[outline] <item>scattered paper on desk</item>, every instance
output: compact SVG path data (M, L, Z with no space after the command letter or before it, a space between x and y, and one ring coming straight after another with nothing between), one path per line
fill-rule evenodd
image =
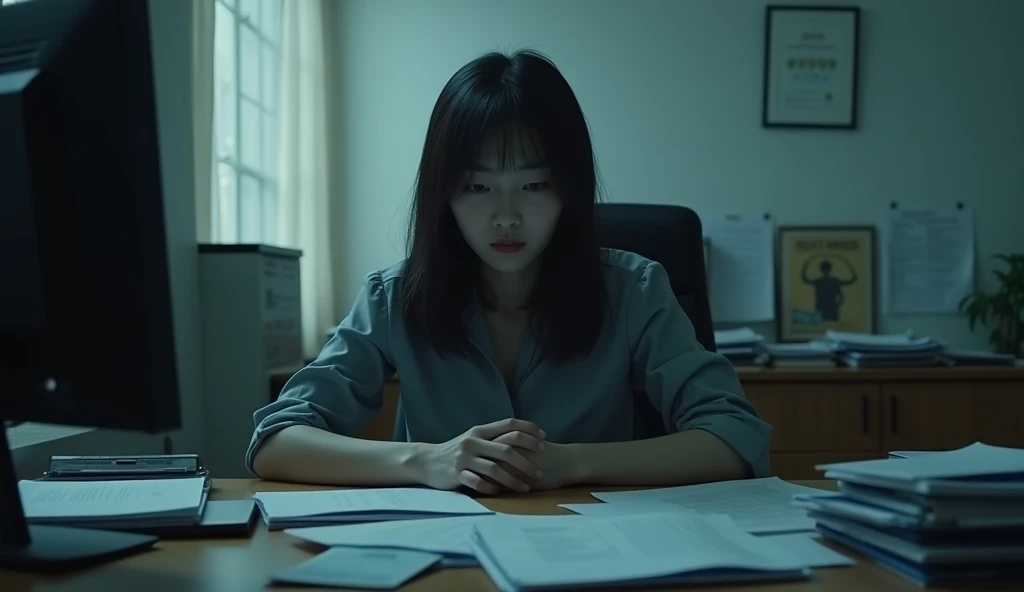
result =
M342 548L338 547L327 550L299 565L273 576L274 582L316 586L373 589L395 589L442 560L441 555L409 550L393 550Z
M818 534L810 532L796 532L784 534L769 534L758 537L768 541L807 564L808 567L824 567L854 565L854 561L818 543ZM590 503L560 504L560 507L580 515L592 517L602 517L647 514L657 514L702 515L698 513L664 501L653 500L642 502ZM815 490L823 494L822 490Z
M710 240L710 253L708 269L708 287L712 313L715 322L751 322L768 321L774 319L774 225L773 221L762 216L726 216L705 216L702 221L704 236Z
M660 501L705 514L724 514L730 516L743 529L752 533L775 533L809 531L814 530L814 521L807 517L806 511L792 505L792 496L801 493L821 493L822 490L793 484L774 477L767 478L729 481L677 487L631 491L591 493L596 498L607 503L644 503L652 501Z
M269 528L305 526L327 523L358 522L464 515L482 515L494 513L469 496L453 491L442 491L425 488L380 488L372 489L328 490L288 492L258 492L254 497Z
M657 500L647 500L645 501L625 501L613 503L571 503L559 504L559 507L579 515L598 517L617 516L636 514L663 513L700 514L699 513L665 501Z
M411 520L287 529L284 533L307 541L326 546L348 546L410 549L438 553L448 556L472 556L471 536L477 523L495 518L487 515L417 519Z
M606 517L564 516L499 517L478 523L473 540L474 551L484 569L502 591L572 587L591 587L603 584L632 584L720 582L801 578L807 575L806 562L739 529L726 515L666 514L643 514Z
M972 208L938 208L890 209L884 248L885 274L886 312L892 314L940 314L957 312L959 302L974 290L974 257L975 245Z
M132 519L166 517L181 514L199 515L204 501L206 479L202 477L191 478L91 481L49 481L23 480L19 482L19 490L26 518L34 522L112 519Z

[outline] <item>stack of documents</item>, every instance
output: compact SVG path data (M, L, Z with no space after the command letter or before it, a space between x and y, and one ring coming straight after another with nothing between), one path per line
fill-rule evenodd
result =
M824 367L834 367L835 363L832 350L821 342L802 342L804 343L766 344L762 346L769 357L768 361L771 366L780 368L789 367L805 368Z
M377 489L363 489L257 493L254 497L267 526L270 530L348 523L494 514L491 510L466 495L451 491L441 491L424 488L381 488Z
M888 334L884 335L827 331L824 339L816 342L831 350L839 362L850 367L925 367L938 365L941 361L940 357L944 347L942 343L930 337L916 337L910 332L899 334Z
M765 338L748 327L738 329L726 330L718 330L714 332L716 351L729 359L735 365L761 365L768 359L760 347Z
M897 573L922 585L953 585L1005 580L1024 582L1024 449L1001 448L978 443L958 450L894 458L824 465L825 477L839 480L840 494L796 495L795 504L808 510L821 534L868 556Z
M808 578L809 570L804 561L742 530L727 516L677 513L656 513L605 517L573 516L498 516L477 523L473 537L473 550L482 567L502 592L589 588L601 586L677 585Z
M19 491L28 523L116 530L144 530L168 527L195 525L201 521L209 489L209 480L203 476L186 478L85 481L25 480L19 481Z

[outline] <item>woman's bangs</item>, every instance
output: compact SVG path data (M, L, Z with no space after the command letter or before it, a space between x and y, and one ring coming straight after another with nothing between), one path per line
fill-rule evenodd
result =
M462 122L458 130L454 130L452 147L458 152L452 160L458 173L497 166L496 172L511 172L524 163L536 163L545 160L545 152L540 133L532 117L510 93L505 93L484 97L463 109L463 113L456 107L452 120Z

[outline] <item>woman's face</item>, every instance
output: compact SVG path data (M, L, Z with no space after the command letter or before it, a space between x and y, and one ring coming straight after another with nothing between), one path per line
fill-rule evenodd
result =
M496 271L504 273L513 273L522 271L538 260L551 239L561 212L561 202L554 190L550 171L541 154L527 146L515 150L516 159L511 166L502 167L497 142L484 142L487 146L473 170L467 171L458 193L451 201L451 209L465 240L484 263Z

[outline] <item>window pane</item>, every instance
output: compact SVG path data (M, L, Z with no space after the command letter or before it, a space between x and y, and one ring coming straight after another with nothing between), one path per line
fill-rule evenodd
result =
M261 12L261 29L265 35L275 43L279 43L282 11L281 0L263 0Z
M243 173L241 177L239 202L240 208L240 234L239 242L246 243L257 243L262 241L262 211L260 182L254 177Z
M269 182L265 182L263 186L263 197L262 201L263 211L263 242L266 244L277 244L277 231L276 226L278 201L276 184Z
M260 57L260 44L254 30L244 24L240 29L241 41L240 39L239 55L241 75L241 82L240 86L243 96L256 100L260 100L260 67L259 63Z
M238 0L238 8L240 16L244 19L248 19L253 25L255 27L259 27L259 8L260 0Z
M219 163L218 168L219 186L217 196L217 234L214 238L214 242L233 243L238 241L237 222L237 192L236 173L233 167L223 163Z
M279 98L278 79L279 71L278 54L270 44L262 43L262 80L263 84L262 103L264 107L272 112L276 112Z
M264 112L263 117L263 134L262 139L263 157L262 172L268 177L276 179L278 175L277 151L278 141L277 119L273 116Z
M250 100L243 98L241 102L241 114L242 114L240 139L241 143L241 161L243 165L257 170L261 168L262 151L260 138L261 120L261 110Z
M214 109L215 143L216 155L223 158L235 158L237 142L237 120L235 22L233 14L219 2L216 7L215 25L214 84Z

